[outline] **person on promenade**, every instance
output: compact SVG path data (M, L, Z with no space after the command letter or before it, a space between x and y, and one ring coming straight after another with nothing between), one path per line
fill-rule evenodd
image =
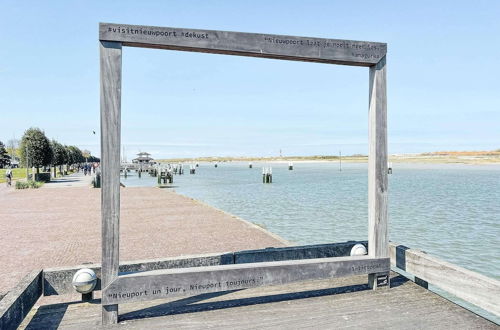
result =
M7 186L11 186L12 178L12 172L11 168L7 168L5 176L6 176L6 182Z

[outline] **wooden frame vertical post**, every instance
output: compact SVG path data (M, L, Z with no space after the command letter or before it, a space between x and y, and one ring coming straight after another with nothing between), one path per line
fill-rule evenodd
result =
M100 41L100 98L101 120L101 157L102 177L101 200L102 234L102 294L106 294L106 288L112 281L118 277L119 263L119 229L120 207L120 150L121 110L121 78L122 56L122 44L117 42ZM102 306L102 325L118 323L118 305Z
M369 148L368 171L368 244L370 257L389 257L388 244L388 185L387 162L388 153L387 150L387 103L386 80L386 55L375 65L370 67L369 76ZM374 289L380 286L389 286L389 278L387 273L375 273L369 275L369 286Z

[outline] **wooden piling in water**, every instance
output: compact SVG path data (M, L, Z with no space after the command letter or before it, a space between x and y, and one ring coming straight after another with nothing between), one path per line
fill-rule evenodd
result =
M158 182L159 186L161 184L173 183L173 173L172 169L160 169L160 171L158 173Z
M272 167L263 167L263 172L262 170L263 178L263 183L272 183Z
M173 174L182 175L184 173L183 166L182 164L179 164L173 167Z

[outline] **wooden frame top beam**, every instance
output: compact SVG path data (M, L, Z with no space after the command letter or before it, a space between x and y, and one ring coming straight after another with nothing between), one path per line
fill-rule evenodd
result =
M119 42L126 46L146 48L169 49L174 50L244 56L300 61L326 63L357 66L372 66L378 63L385 55L387 51L387 44L375 42L291 36L283 35L263 34L178 28L120 24L100 23L99 28L99 40L104 41Z

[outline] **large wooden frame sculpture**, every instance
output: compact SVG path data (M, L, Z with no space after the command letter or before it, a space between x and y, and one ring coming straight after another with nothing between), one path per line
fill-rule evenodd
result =
M389 270L387 220L387 157L386 44L371 42L218 31L101 23L99 27L100 55L101 158L102 176L102 320L103 324L117 323L118 317L118 303L155 299L179 295L191 295L210 292L286 283L294 281L361 274L369 274L369 285L374 288L388 283L387 275ZM368 238L369 250L367 256L312 259L242 264L152 271L123 275L119 275L120 161L122 46L258 57L287 60L369 67L369 143L368 184Z

